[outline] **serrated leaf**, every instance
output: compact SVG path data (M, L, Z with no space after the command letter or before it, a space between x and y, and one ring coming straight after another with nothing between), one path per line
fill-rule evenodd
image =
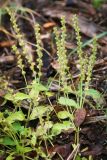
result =
M30 97L30 96L26 94L21 92L16 92L18 93L14 94L14 100L17 101L21 101L25 99L29 99Z
M38 98L40 92L44 91L48 91L48 89L44 86L42 84L38 83L35 81L33 81L31 88L31 90L29 94L32 99L33 99L35 98L33 97Z
M42 136L46 134L46 130L43 129L43 125L42 127L41 125L37 127L36 136L39 137L37 136Z
M22 121L26 118L25 117L22 111L18 111L18 112L11 113L6 119L7 122L11 124L12 123L16 121Z
M52 109L49 105L49 107L42 106L38 106L38 107L33 108L32 112L30 116L30 120L32 120L36 118L44 116L47 112L51 112L52 110Z
M23 147L23 153L27 153L32 151L33 149L30 147Z
M46 121L44 125L42 127L41 125L37 127L36 134L37 137L40 136L46 135L49 130L50 129L54 126L53 125L52 121ZM43 130L43 128L44 128L44 129Z
M19 132L24 130L24 126L20 126L22 125L18 122L14 122L12 125L12 129L16 132Z
M58 100L59 104L71 107L79 108L79 106L75 101L75 100L63 97L60 97Z
M22 154L30 152L33 150L31 147L25 147L17 145L16 148L17 152L20 153L24 153Z
M36 82L36 80L34 80L32 84L32 89L33 87L36 91L40 92L41 91L48 91L48 88L47 88L43 85L40 83Z
M72 128L72 123L69 121L65 121L62 123L58 123L54 124L52 130L52 134L55 136L60 134L63 130L67 130L71 128Z
M37 141L37 136L35 132L33 132L32 135L30 142L33 146L35 146Z
M53 123L52 121L46 121L44 125L44 127L46 131L50 129L51 127L52 129Z
M54 136L58 135L62 132L63 126L63 124L59 123L55 123L57 124L54 124L52 129L52 133Z
M65 111L60 111L60 113L59 111L57 115L59 119L65 119L70 117L71 115L69 112Z
M7 160L14 160L15 157L13 157L14 151L13 153L9 155L6 159Z
M8 93L7 94L6 93L4 97L6 100L13 101L13 99L14 99L12 94Z
M94 89L89 89L85 91L85 94L88 96L90 96L94 99L100 99L101 97L101 93L98 91Z
M17 101L15 102L19 101L30 98L30 96L26 94L21 92L17 92L16 94L11 94L9 93L4 96L5 99L8 100L13 101Z
M14 141L9 137L4 137L2 143L0 144L11 146L15 146L16 145L15 141Z

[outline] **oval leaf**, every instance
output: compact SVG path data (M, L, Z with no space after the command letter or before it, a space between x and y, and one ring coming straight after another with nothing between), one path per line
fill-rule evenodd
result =
M51 112L52 110L53 109L49 106L50 107L40 106L38 107L33 108L32 112L30 116L30 120L31 120L44 116L47 112Z
M58 123L54 124L52 129L52 133L54 136L59 135L62 131L69 130L71 127L72 129L72 123L69 121L65 121L62 123Z
M7 136L3 138L2 144L8 146L6 145L11 146L15 146L16 145L15 141L13 141L9 136L8 138Z
M87 89L89 90L85 91L85 94L88 96L90 96L94 99L100 99L101 97L101 93L98 91L94 89Z
M10 93L7 93L7 95L6 93L4 97L6 100L13 101L13 99L14 99L12 94Z
M60 97L58 100L59 104L71 107L79 108L79 106L75 101L75 100L63 97Z
M65 119L70 117L71 115L69 112L65 111L60 111L60 113L59 111L57 115L59 119Z
M75 112L74 118L75 116L74 122L77 127L78 127L84 122L86 115L86 110L83 108L79 109L78 108Z
M26 94L21 92L16 92L18 93L14 94L14 99L15 101L19 101L30 98L30 96Z
M26 118L25 117L22 111L17 111L19 112L12 113L6 118L7 122L11 124L12 123L18 120L18 121L22 121Z

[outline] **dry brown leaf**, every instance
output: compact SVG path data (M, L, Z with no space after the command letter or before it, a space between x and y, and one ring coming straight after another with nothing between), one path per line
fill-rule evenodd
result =
M61 145L54 145L54 147L52 147L48 150L49 154L53 157L56 153L60 155L64 158L66 158L69 153L70 153L71 149L71 143L63 145L59 146Z
M79 109L78 108L75 112L74 118L75 116L74 122L77 127L78 127L84 122L86 115L86 110L83 108Z
M0 47L10 47L15 44L15 41L9 40L8 41L4 41L0 42Z
M55 60L52 62L51 63L52 68L53 68L58 71L59 71L60 67L60 66L57 60Z
M9 56L0 56L0 64L7 63L11 63L15 61L15 56L11 55Z
M99 28L95 23L91 22L86 18L80 15L78 15L79 25L81 32L87 36L92 37L96 35L99 30ZM71 26L72 26L71 20L74 14L70 13L72 12L67 12L60 9L59 11L59 8L44 8L43 11L44 15L54 18L59 18L59 19L63 16L65 16L67 24Z
M46 29L53 27L56 25L55 22L48 22L46 23L42 26Z

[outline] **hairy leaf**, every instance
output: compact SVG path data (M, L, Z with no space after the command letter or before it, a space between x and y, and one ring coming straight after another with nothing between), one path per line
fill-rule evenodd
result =
M59 104L71 107L79 108L79 105L72 99L67 98L63 97L60 97L58 100Z
M7 122L11 124L12 123L16 121L22 121L26 118L25 117L22 111L16 111L18 112L11 113L6 119Z

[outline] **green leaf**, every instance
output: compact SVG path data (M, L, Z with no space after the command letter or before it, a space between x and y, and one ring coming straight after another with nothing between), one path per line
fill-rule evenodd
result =
M11 93L7 93L4 97L6 100L13 101L13 99L14 99L12 94Z
M26 94L21 92L16 92L18 93L14 94L14 100L17 101L21 101L25 99L29 99L30 97L30 96Z
M27 137L28 136L29 137L30 132L29 134L30 130L30 128L25 128L22 126L23 127L20 131L20 134Z
M83 157L82 160L89 160L85 157Z
M22 121L26 118L25 117L22 111L18 111L18 112L11 113L6 119L6 121L10 124L16 121Z
M60 111L60 113L59 111L57 115L59 119L65 119L70 117L71 115L69 112L65 111Z
M20 132L24 130L24 126L20 126L22 125L18 122L14 122L12 125L12 129L16 132Z
M32 89L33 87L36 91L40 92L41 91L48 91L48 88L47 88L43 85L40 83L38 83L35 79L32 84Z
M42 91L48 91L48 87L47 89L46 87L39 83L39 84L35 86L38 90L39 92Z
M6 159L7 160L14 160L15 157L13 157L14 151L13 153L9 155Z
M87 158L83 157L81 158L78 154L75 159L76 160L89 160Z
M60 97L58 100L59 104L71 107L79 108L79 105L72 99L67 98L63 97Z
M105 0L93 0L93 4L95 8L98 8L102 5Z
M44 91L48 91L48 89L44 86L41 84L37 82L35 81L37 80L34 80L31 86L31 90L29 94L32 99L36 98L34 97L38 98L40 92Z
M54 124L52 129L52 133L54 136L58 135L62 132L63 126L63 124L59 123L55 123L57 124Z
M47 132L51 127L52 129L53 123L52 121L51 121L46 121L44 125L44 128Z
M14 101L18 102L16 101L22 101L22 100L30 98L30 96L26 94L21 92L16 92L18 93L14 94L9 93L4 96L4 98L7 100Z
M16 147L17 152L23 154L30 152L33 150L31 147L25 147L18 145Z
M76 160L82 160L80 156L78 154L75 159Z
M8 160L14 160L14 157L10 155L5 159Z
M30 147L23 147L23 153L27 153L32 151L33 149Z
M14 146L16 145L15 141L14 141L9 137L7 136L3 138L3 140L1 144L5 145Z
M32 112L30 116L30 120L32 120L43 116L46 115L47 112L51 112L52 111L52 107L48 106L50 107L40 106L39 106L34 108L33 108Z
M36 133L37 138L39 136L47 135L48 131L53 127L53 125L52 121L46 121L43 126L39 125L37 128Z
M63 130L67 130L71 128L73 128L72 125L73 124L69 121L65 121L62 123L58 123L54 124L52 130L52 134L55 136L60 134Z
M0 112L0 124L3 120L4 116L2 112Z
M44 127L40 125L40 126L37 127L36 136L39 137L37 136L42 136L46 134L46 130L42 128Z
M37 142L37 137L35 132L33 132L32 135L30 142L33 146L35 146Z
M89 89L85 91L85 94L88 96L90 96L94 99L100 99L101 97L101 93L98 91L94 89Z

